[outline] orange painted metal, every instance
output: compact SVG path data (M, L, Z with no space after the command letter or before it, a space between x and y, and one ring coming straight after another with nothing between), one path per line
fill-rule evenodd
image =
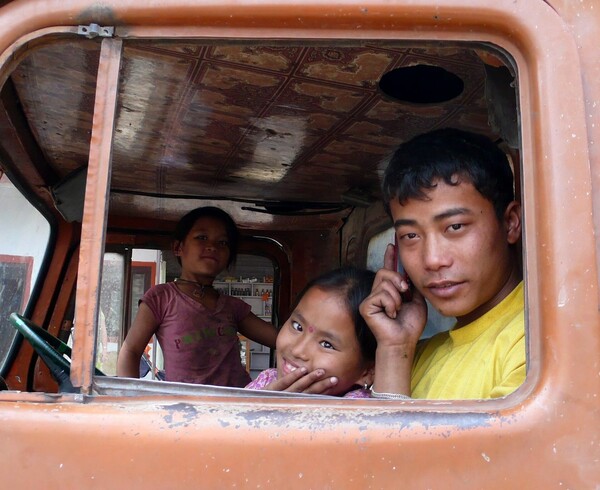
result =
M52 310L52 316L48 325L47 331L54 336L62 339L64 334L60 331L66 328L70 329L73 325L72 318L66 320L65 318L75 291L77 272L78 258L79 256L77 248L73 254L70 246L69 251L71 254L68 260L65 273L58 281L52 281L57 286L61 286L57 294L57 298L53 308L48 307L48 311ZM35 372L33 380L33 391L40 392L54 393L58 391L58 383L53 379L47 366L38 358L35 367ZM40 306L48 304L42 301L38 303ZM76 228L71 225L71 229Z
M600 64L598 56L598 46L597 29L600 24L600 13L597 2L593 0L587 0L578 4L564 0L551 0L547 2L554 8L564 21L576 41L583 84L586 124L586 131L592 171L592 179L594 214L594 229L597 237L600 233L600 102ZM600 241L596 240L596 255L600 257ZM597 273L600 281L600 265L596 263Z
M71 376L73 386L81 387L82 393L89 393L91 387L96 339L95 329L97 322L106 222L106 205L109 195L112 143L119 72L122 44L122 40L105 39L102 43L98 75L90 150L80 249L80 258L76 293L77 299L75 315L75 327Z
M524 195L529 374L526 383L514 394L503 400L456 402L389 402L263 398L149 395L142 397L68 395L53 397L32 393L0 395L0 442L2 462L11 469L12 488L68 484L93 488L138 487L164 487L396 488L401 485L411 488L505 488L594 487L600 479L600 360L600 324L596 248L592 194L600 163L596 149L589 151L597 135L596 101L600 100L600 88L589 78L594 74L593 51L600 36L597 12L583 28L573 13L584 13L569 4L567 20L543 1L516 2L505 0L414 0L410 2L297 2L278 5L268 2L156 2L154 7L132 0L105 2L27 0L0 9L0 51L31 30L78 19L133 26L153 25L152 34L174 35L173 26L183 25L194 35L306 38L367 38L487 41L505 49L514 59L519 75ZM86 298L78 307L78 333L84 336L75 353L75 379L88 393L93 357L94 284L77 289ZM97 254L83 236L80 282L99 277ZM85 208L96 226L101 220L101 208L97 200ZM577 43L578 36L592 36L596 42ZM143 32L132 27L128 34Z
M3 86L13 69L22 61L24 57L30 54L32 50L47 44L49 37L58 37L62 35L75 35L77 32L77 26L68 26L64 27L51 27L42 29L28 34L19 38L7 49L0 54L0 66L6 67L0 78L0 86Z
M75 249L74 253L70 256L65 274L62 279L60 285L61 288L56 301L48 327L48 332L56 337L60 337L61 330L63 330L63 326L72 297L75 291L79 256L79 250Z

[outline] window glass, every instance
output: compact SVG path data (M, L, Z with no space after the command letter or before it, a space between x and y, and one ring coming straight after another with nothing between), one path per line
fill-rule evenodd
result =
M149 288L159 282L164 282L165 264L162 259L162 252L158 250L133 249L131 256L131 291L128 305L126 309L126 264L130 254L124 253L108 252L104 254L96 352L96 367L108 376L116 376L116 368L118 353L124 338L134 319L137 312L140 299ZM144 356L140 361L140 378L155 379L160 376L163 365L162 350L153 336L144 352Z
M388 244L393 244L394 240L395 232L393 227L391 227L373 236L369 242L367 252L367 267L369 270L376 271L383 267L383 261L385 250Z
M16 331L9 322L9 315L13 312L24 313L26 309L34 286L37 279L48 244L50 233L50 227L48 221L27 200L11 182L6 175L1 175L0 180L0 202L2 202L2 211L0 215L0 367L5 364L11 346L16 335Z
M107 253L104 255L100 301L96 356L96 367L108 375L116 375L116 362L121 336L124 305L124 282L125 260L124 255L117 253Z
M234 266L227 270L218 277L214 285L221 293L238 297L251 306L252 312L262 319L268 322L273 322L273 296L276 289L274 282L274 266L270 259L254 255L246 254L239 254ZM265 369L273 366L273 354L270 348L241 336L240 351L242 361L253 380Z
M167 264L163 257L163 252L159 250L132 249L131 277L130 322L128 329L132 325L138 310L140 300L146 292L154 285L166 282ZM140 361L140 378L149 379L164 379L164 360L162 351L155 335L150 340L144 351L143 357ZM176 262L173 255L171 263Z
M104 257L100 301L96 355L96 367L108 376L115 376L118 351L136 316L140 299L152 286L174 280L180 273L180 267L172 251L133 249L131 256L131 289L128 310L125 306L126 262L129 256L124 253L105 253ZM255 314L266 321L272 321L275 288L274 279L275 271L273 263L267 258L241 253L237 258L236 264L221 274L214 282L214 286L220 293L238 297L250 305ZM252 379L272 364L272 354L269 348L260 344L240 336L240 355L243 363ZM164 360L162 350L154 335L149 342L140 361L140 378L149 379L164 379Z

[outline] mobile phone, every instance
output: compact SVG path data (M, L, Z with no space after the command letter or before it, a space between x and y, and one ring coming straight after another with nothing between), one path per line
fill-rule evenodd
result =
M413 285L411 280L399 259L399 250L398 246L397 237L395 237L394 244L394 267L397 272L401 274L408 284L409 288L405 291L401 293L401 297L403 302L408 302L412 301L413 295Z

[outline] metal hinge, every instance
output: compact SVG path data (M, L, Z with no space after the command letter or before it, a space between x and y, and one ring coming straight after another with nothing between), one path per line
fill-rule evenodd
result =
M86 37L90 39L97 37L113 37L114 33L114 27L110 26L100 26L97 24L93 23L88 26L82 25L78 25L78 34Z

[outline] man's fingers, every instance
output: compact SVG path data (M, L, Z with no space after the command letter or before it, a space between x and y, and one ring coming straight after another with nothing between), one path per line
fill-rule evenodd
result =
M393 297L383 288L379 288L376 292L374 292L362 302L359 308L360 313L365 316L379 315L382 311L389 317L393 318L397 308L397 304Z
M387 270L396 271L396 249L393 244L388 244L385 251L384 256L384 264L383 268Z
M372 288L372 292L376 292L380 288L383 283L388 282L392 283L398 290L403 291L408 287L408 283L403 275L397 272L391 270L383 269L379 269L376 274L373 284Z
M366 313L376 313L381 310L384 310L387 316L391 318L396 318L396 314L400 309L403 303L403 299L402 294L409 290L409 283L399 275L390 271L381 271L390 277L386 278L380 278L378 285L374 288L372 293L364 302L364 308L360 310Z

